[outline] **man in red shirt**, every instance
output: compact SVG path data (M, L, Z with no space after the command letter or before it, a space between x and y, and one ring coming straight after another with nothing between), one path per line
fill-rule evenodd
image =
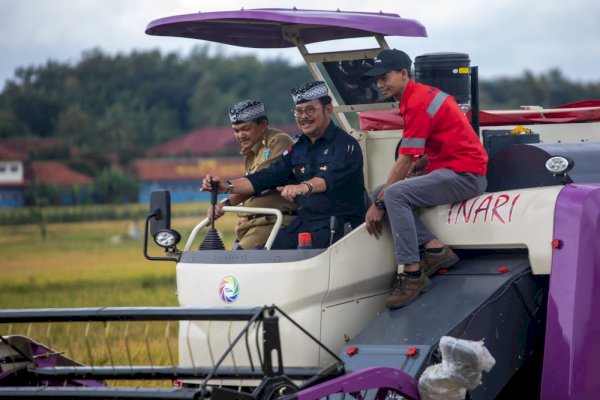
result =
M404 307L432 286L429 276L458 262L458 256L431 233L419 219L415 209L463 201L483 193L487 185L486 172L488 157L478 137L453 97L433 87L413 82L410 73L412 61L406 53L398 50L383 50L375 60L373 67L361 79L375 79L378 88L386 98L393 97L400 102L400 113L403 117L405 126L396 161L385 184L373 191L373 203L367 212L365 220L368 232L377 238L381 235L383 218L387 212L393 235L398 273L396 281L386 302L388 308ZM424 247L423 258L419 254L419 245ZM425 166L425 174L419 173L420 166Z

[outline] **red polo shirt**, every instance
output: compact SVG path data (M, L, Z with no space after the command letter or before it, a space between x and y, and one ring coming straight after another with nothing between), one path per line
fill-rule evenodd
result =
M447 168L457 172L467 172L482 175L486 175L488 156L482 144L465 115L458 106L454 98L434 87L416 83L410 80L404 92L400 104L400 113L403 117L405 125L399 153L407 155L428 155L429 159L426 171L430 172L438 169Z

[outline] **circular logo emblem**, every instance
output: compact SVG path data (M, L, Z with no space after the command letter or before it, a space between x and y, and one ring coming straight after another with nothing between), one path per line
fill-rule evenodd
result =
M223 278L219 286L219 294L222 301L226 303L231 303L236 301L239 295L239 283L236 277L230 275Z

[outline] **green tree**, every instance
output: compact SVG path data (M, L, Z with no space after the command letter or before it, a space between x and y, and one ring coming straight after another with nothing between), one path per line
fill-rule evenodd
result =
M6 109L0 109L0 138L22 137L30 134L28 127L16 116L12 110Z
M37 198L33 206L28 209L33 220L37 223L40 230L40 237L45 241L47 234L47 221L45 213L45 207L48 203L46 198Z
M134 177L124 172L121 168L115 167L110 167L105 169L101 172L96 180L96 196L99 202L104 203L126 203L137 202L138 198L138 183Z
M14 78L9 80L0 94L0 138L27 137L50 137L63 139L76 150L42 155L35 151L35 157L50 157L67 163L75 170L95 177L110 163L123 164L136 157L142 157L149 148L201 127L228 125L227 111L232 104L244 99L260 99L265 103L271 124L292 124L290 88L311 78L305 66L295 66L282 59L262 61L253 56L226 55L218 45L197 46L187 57L172 53L162 54L158 51L134 51L128 54L110 55L97 48L83 52L80 60L74 63L50 61L43 65L21 67L16 70ZM526 70L519 76L480 80L481 108L511 108L526 104L533 104L547 107L585 99L600 99L600 83L575 82L558 70L554 69L539 75Z
M587 99L600 99L600 84L571 82L557 69L552 69L545 73L536 75L530 71L526 71L519 77L506 77L489 80L481 80L480 85L480 97L482 108L492 109L497 108L517 108L522 105L537 105L545 107L551 107Z
M45 66L40 66L21 68L16 69L16 80L9 80L4 91L9 99L0 102L7 104L16 117L26 126L29 131L42 137L48 137L52 136L61 109L67 98L63 89L63 83L72 71L70 66L53 61L48 61Z
M70 148L67 144L61 141L57 141L54 143L50 143L44 146L39 147L32 144L27 147L27 152L31 160L58 160L60 161L69 159L71 155Z
M292 67L284 61L280 60L261 62L254 56L238 56L234 58L221 55L212 59L209 67L202 71L202 76L196 83L193 94L190 100L190 124L195 127L228 125L227 112L232 105L243 99L258 99L264 102L269 116L270 122L276 124L288 124L294 122L289 110L293 105L290 92L291 88L311 79L309 74L305 67Z
M41 206L50 205L59 205L61 201L61 188L55 184L51 184L37 183L30 186L26 191L24 196L25 204L32 206L43 205Z
M111 161L109 155L101 148L84 148L72 155L65 163L71 169L92 177L96 177L105 169L111 165Z
M96 148L102 144L102 140L96 127L96 122L94 118L78 104L70 106L59 115L56 131L57 136L62 138L69 143L78 147L89 147Z

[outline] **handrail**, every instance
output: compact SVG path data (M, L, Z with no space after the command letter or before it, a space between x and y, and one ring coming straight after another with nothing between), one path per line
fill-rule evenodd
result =
M272 208L251 207L229 206L224 206L222 209L223 212L236 212L254 214L259 214L276 215L276 220L274 226L265 244L265 248L269 250L273 243L281 225L283 220L283 215L280 210ZM189 251L194 242L199 231L210 224L210 219L207 217L194 227L190 235L183 251Z
M210 308L188 307L91 307L87 308L7 309L0 310L0 323L58 322L113 321L175 321L179 320L202 321L247 321L253 319L264 310L264 307L242 308Z

